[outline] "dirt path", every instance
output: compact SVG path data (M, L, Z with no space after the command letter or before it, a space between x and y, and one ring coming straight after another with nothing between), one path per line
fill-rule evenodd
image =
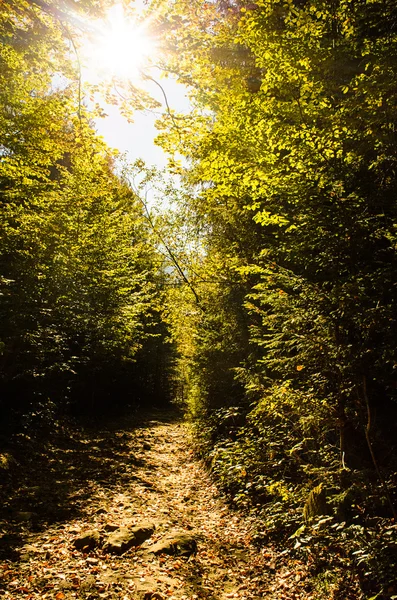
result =
M77 433L62 444L48 446L45 455L28 457L24 476L3 501L0 548L3 598L102 599L144 600L157 599L192 600L203 598L212 600L270 598L272 562L270 554L255 548L250 541L250 524L227 508L190 446L188 426L180 421L166 421L161 414L138 427L126 426L90 433ZM89 552L74 548L75 539L88 530L96 530L103 539L116 527L131 527L150 521L156 526L154 533L140 546L131 548L120 556L106 552L100 544ZM149 551L152 546L174 531L194 536L198 551L188 556L155 555Z

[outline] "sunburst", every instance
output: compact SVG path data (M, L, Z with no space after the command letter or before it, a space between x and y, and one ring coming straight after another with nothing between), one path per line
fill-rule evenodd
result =
M90 34L82 47L82 60L84 68L84 78L90 81L115 77L129 80L139 78L143 68L149 63L156 50L156 45L149 32L149 22L145 20L139 22L127 17L121 4L117 4L109 9L106 19L93 24Z

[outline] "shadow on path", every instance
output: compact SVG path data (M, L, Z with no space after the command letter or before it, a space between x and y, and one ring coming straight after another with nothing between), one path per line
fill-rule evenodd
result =
M74 427L69 426L49 440L33 441L26 436L17 436L11 449L16 461L7 472L0 472L3 476L0 485L0 559L17 560L19 555L16 550L30 533L40 531L53 524L59 524L92 513L92 498L108 491L115 490L134 480L140 480L136 473L137 468L145 466L145 458L138 452L143 448L137 438L136 431L141 433L149 426L175 422L182 417L174 408L169 410L154 410L113 419L81 424Z
M0 573L4 575L0 590L11 598L24 597L34 600L53 598L61 600L165 600L226 600L230 598L253 600L263 597L267 576L264 572L264 559L250 542L251 533L249 520L231 511L197 458L190 440L189 427L175 410L153 410L101 423L87 424L55 436L40 448L32 444L30 452L18 456L18 463L2 490L0 514ZM145 541L122 552L108 548L112 531L119 535L150 523L151 534ZM186 553L174 546L170 553L157 553L155 547L182 537L191 541ZM97 537L95 545L81 546L75 543L89 535Z

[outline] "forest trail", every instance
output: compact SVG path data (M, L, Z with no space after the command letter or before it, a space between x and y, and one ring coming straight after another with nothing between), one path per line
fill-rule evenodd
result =
M212 600L295 597L275 592L276 573L271 552L258 549L252 544L250 522L227 506L195 454L191 444L188 424L159 412L138 426L125 421L113 427L99 430L78 431L71 437L65 436L62 443L48 445L45 454L28 456L24 475L3 500L0 528L3 534L0 544L3 598L49 598L57 600L85 599L160 600L195 600L201 598ZM115 530L137 526L149 522L155 524L155 531L140 546L132 547L120 555L106 551L102 543ZM198 549L189 549L184 556L151 553L151 547L173 533L182 533L193 537ZM87 531L92 531L94 548L76 549L77 541Z

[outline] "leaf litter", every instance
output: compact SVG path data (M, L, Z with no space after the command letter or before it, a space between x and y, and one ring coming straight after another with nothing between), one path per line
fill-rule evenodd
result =
M210 600L274 598L280 599L309 598L305 582L305 565L279 557L271 547L259 549L252 541L254 524L248 516L234 511L228 506L195 453L187 423L160 414L138 425L127 418L102 430L76 429L72 436L63 436L48 443L44 453L33 453L25 459L19 458L19 469L15 477L6 482L1 493L2 507L0 515L0 594L4 599L109 600L191 600L206 599ZM103 550L103 542L112 531L151 521L156 529L149 539L118 556ZM197 543L197 551L182 556L151 553L149 548L174 532L191 535ZM98 544L77 549L75 539L91 531L97 532Z

